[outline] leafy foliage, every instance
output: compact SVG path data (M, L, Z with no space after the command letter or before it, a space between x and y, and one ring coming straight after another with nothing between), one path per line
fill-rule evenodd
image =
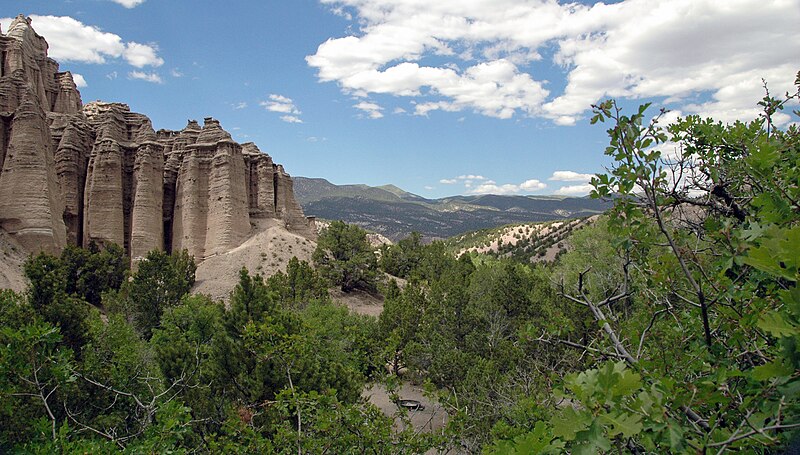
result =
M341 287L342 291L348 292L355 289L370 290L375 290L377 281L376 265L377 260L372 248L367 240L366 231L354 225L349 225L339 221L334 221L319 236L316 250L313 254L313 259L322 274L333 284Z

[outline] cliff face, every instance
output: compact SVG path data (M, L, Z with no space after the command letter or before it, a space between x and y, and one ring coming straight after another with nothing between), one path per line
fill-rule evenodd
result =
M187 249L199 260L231 250L241 244L250 234L252 219L273 218L281 221L289 231L314 239L313 221L306 218L293 196L291 177L253 144L237 144L215 119L206 118L203 127L191 120L182 131L154 130L147 116L131 112L126 104L97 102L83 106L70 72L58 72L58 64L47 56L47 42L32 30L29 21L20 15L5 34L0 31L0 195L0 228L28 251L57 252L68 243L79 245L116 243L123 246L133 261L154 249Z

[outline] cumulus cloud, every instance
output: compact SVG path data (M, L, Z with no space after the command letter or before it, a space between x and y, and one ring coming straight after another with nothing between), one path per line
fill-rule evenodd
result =
M364 115L371 119L378 119L384 116L382 113L383 108L379 105L375 103L363 101L352 106L364 112Z
M158 47L154 44L147 44L147 45L134 42L130 42L125 45L123 56L128 63L138 68L142 68L145 66L152 66L156 67L160 66L164 63L163 59L157 56Z
M581 184L579 185L575 185L563 186L555 191L554 194L568 196L583 196L587 195L592 191L593 187L589 184Z
M80 88L87 87L87 83L83 75L75 73L73 73L72 76L73 80L78 88Z
M291 98L277 94L270 94L267 101L261 101L259 104L267 110L273 112L285 114L279 117L283 121L289 123L303 123L302 119L299 116L302 112L298 109Z
M587 182L593 178L595 174L587 174L579 173L572 171L554 171L552 175L547 180L556 181L581 182Z
M302 113L295 105L292 99L278 94L269 94L269 100L260 102L259 104L269 111L280 113L298 115Z
M688 113L710 114L722 120L751 118L758 114L753 102L761 98L760 78L769 80L775 94L790 90L797 67L787 56L800 55L800 9L793 0L741 0L722 2L715 0L628 0L590 5L552 0L440 0L433 3L420 0L321 0L339 14L352 15L356 26L350 35L328 39L306 61L317 70L318 80L336 82L346 94L364 97L374 93L414 98L415 114L425 116L434 111L471 111L496 118L510 118L519 115L549 119L557 125L573 125L585 115L590 105L605 97L636 99L662 97ZM537 68L560 68L566 82L564 88L552 89Z
M442 179L438 181L440 182L438 183L445 184L449 184L447 185L454 184L455 184L459 181L456 179Z
M129 9L133 8L145 2L147 0L110 0Z
M485 194L508 195L523 193L530 193L540 191L548 186L544 183L535 179L530 179L518 184L505 184L499 185L490 180L468 190L468 194Z
M281 120L288 123L303 123L303 122L299 117L292 115L284 115L280 117Z
M162 65L164 61L158 54L158 47L154 44L143 44L135 42L124 42L120 36L113 33L103 31L97 27L85 24L69 16L50 16L30 15L32 25L38 34L42 35L49 43L49 56L61 62L74 62L98 64L106 63L110 59L122 59L134 67L141 68L148 66L157 67ZM4 30L8 30L12 19L3 17L0 21Z
M157 73L151 72L151 73L140 71L133 71L128 74L130 79L141 80L152 83L160 84L164 82L161 77Z

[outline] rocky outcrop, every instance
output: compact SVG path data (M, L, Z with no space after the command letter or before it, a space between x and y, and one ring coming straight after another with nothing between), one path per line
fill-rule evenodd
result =
M56 109L62 114L77 113L80 108L80 97L69 73L60 73L57 62L47 57L47 42L34 32L28 19L19 16L11 24L6 34L0 33L0 142L0 227L13 237L21 246L30 251L59 251L66 243L66 230L63 218L64 202L56 177L54 148L47 115Z
M29 20L21 16L14 20L5 36L0 31L0 170L0 228L29 252L43 250L56 253L68 243L79 245L119 243L134 261L154 249L174 250L185 248L199 260L233 250L249 237L253 219L269 218L279 220L288 230L311 239L315 237L314 221L306 218L293 196L291 177L253 144L239 144L212 118L206 118L202 127L192 119L182 131L154 130L148 117L132 112L126 104L95 102L83 105L70 72L59 72L58 64L47 56L47 42L33 31Z

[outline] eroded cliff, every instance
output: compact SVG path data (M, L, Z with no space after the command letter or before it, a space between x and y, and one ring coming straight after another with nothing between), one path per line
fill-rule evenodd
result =
M313 240L315 233L313 221L305 217L294 197L291 177L254 143L239 144L212 118L206 118L202 127L191 119L182 131L155 130L147 116L133 112L123 103L90 102L84 107L70 72L60 72L58 63L47 57L47 42L32 29L30 21L19 15L5 34L0 33L0 229L29 252L44 251L56 253L68 243L79 245L116 243L122 246L133 261L152 250L186 249L199 260L230 251L246 241L256 219L268 218L278 220L289 231Z

